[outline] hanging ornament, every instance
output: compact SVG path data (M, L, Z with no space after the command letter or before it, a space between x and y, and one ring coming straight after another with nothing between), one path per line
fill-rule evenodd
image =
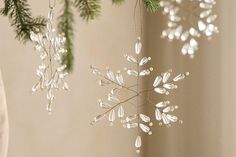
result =
M108 86L110 89L104 99L100 98L98 99L98 103L100 107L104 110L104 112L95 117L91 123L92 125L99 121L103 119L107 119L111 127L114 125L116 120L118 120L124 128L131 129L138 129L140 134L142 132L146 134L151 135L152 134L151 127L154 125L150 116L142 112L141 108L151 103L154 107L154 113L157 121L159 121L159 125L164 125L169 126L173 123L179 121L177 117L172 112L178 108L178 106L171 106L169 101L156 102L152 102L146 94L153 92L157 94L161 94L168 95L170 91L177 88L176 83L184 78L190 74L187 72L184 74L180 74L175 77L171 79L171 70L167 71L156 77L151 88L147 89L141 89L141 79L146 77L150 75L153 70L153 67L146 68L152 57L141 57L142 43L139 37L135 45L135 56L128 54L124 55L125 59L131 64L130 68L125 67L123 71L119 70L115 72L108 68L104 71L98 69L92 66L91 67L92 73L97 77L97 81L100 86ZM139 153L142 145L142 139L141 135L137 135L135 139L134 144L137 153ZM128 85L125 80L125 76L130 77L136 80L134 85ZM135 108L134 114L130 114L125 110L130 107L131 109ZM125 98L121 97L122 92L123 94L124 92ZM142 98L146 101L138 101L142 99Z
M52 107L53 101L55 98L54 92L60 90L67 90L69 89L68 85L65 81L65 79L68 74L65 70L66 69L66 65L62 65L62 56L67 52L64 46L66 39L63 35L58 35L56 32L55 28L53 28L53 21L54 15L53 10L54 6L50 6L50 10L48 14L48 19L46 32L43 34L40 33L36 34L32 31L30 36L35 45L35 50L39 52L39 54L41 62L37 68L36 73L38 77L38 81L32 88L32 92L34 93L40 90L42 91L46 91L46 97L48 102L47 105L47 110L50 114L52 111Z
M204 35L207 39L211 39L213 35L219 32L218 27L214 23L218 16L213 12L214 7L216 4L216 0L161 0L160 5L163 9L163 15L166 15L168 17L167 24L167 28L162 31L161 38L166 38L170 41L176 40L180 40L183 44L181 51L183 55L189 55L192 59L195 53L199 48L199 44L198 39Z

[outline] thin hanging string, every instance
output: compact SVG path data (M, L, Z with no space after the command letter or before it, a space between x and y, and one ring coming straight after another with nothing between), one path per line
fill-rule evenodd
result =
M134 16L133 14L135 29L135 33L142 38L143 36L143 16L142 1L140 0L136 0L135 6L134 9ZM137 12L139 13L139 17L137 17ZM139 24L138 22L139 20Z
M139 0L140 16L139 14L140 18L140 36L142 39L143 35L143 9L141 0Z
M134 17L135 32L140 38L137 39L140 40L143 36L143 20L142 5L141 0L136 0L135 6L134 9L134 15L133 19ZM138 122L136 123L140 124L139 113L140 115L139 103L140 105L140 97L138 94L136 102L137 103L136 106L136 114L138 117L137 116ZM139 92L140 88L140 80L138 75L137 77L137 92ZM138 74L140 73L140 68L138 63L137 66L136 66ZM138 54L137 53L136 59L139 63L139 59L140 59ZM140 152L140 148L137 148L136 152L138 153ZM140 134L140 131L138 127L137 128L137 133ZM139 18L135 15L137 15L137 12L139 12ZM137 28L138 27L140 28Z
M50 27L51 30L52 28L53 23L52 25L52 23L53 15L54 17L53 10L55 8L56 4L56 0L48 0L49 6L50 12L49 10L48 16L51 29ZM54 65L52 61L52 55L53 57L52 51L53 47L52 49L52 45L50 42L49 48L50 64L51 66L50 67L51 77L53 77L53 67Z

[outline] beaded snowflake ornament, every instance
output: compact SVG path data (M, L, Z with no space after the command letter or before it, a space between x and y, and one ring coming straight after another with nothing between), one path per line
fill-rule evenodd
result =
M214 0L160 0L160 7L163 8L163 15L167 16L167 28L162 31L161 38L166 38L170 41L177 40L183 42L182 51L181 49L183 55L189 55L192 59L195 53L199 48L199 43L198 39L204 35L207 39L211 39L213 35L219 32L218 27L214 23L217 18L217 16L213 11L216 1Z
M56 32L55 28L53 28L53 9L52 7L49 13L48 12L48 17L47 28L45 34L31 32L31 39L35 45L35 50L39 52L41 63L36 69L36 73L38 77L38 81L32 88L32 92L34 93L40 90L42 91L46 91L46 97L48 101L47 106L47 110L50 114L52 112L52 108L53 100L55 99L55 95L54 92L60 90L68 90L69 88L67 83L65 79L68 74L65 70L66 66L67 65L62 65L62 56L67 52L65 48L64 49L64 45L66 38L62 35L58 35Z
M165 125L169 126L173 123L178 121L181 122L173 113L179 106L172 106L169 101L153 102L146 96L147 93L154 92L158 94L164 94L168 95L170 91L176 89L177 87L176 83L184 78L190 74L187 72L184 74L180 74L171 79L171 70L167 71L156 77L151 88L147 89L142 89L140 85L143 78L149 76L154 69L152 67L146 68L152 57L142 57L140 56L142 45L139 37L135 45L135 57L128 54L124 55L125 59L130 63L130 68L124 68L124 71L119 70L115 72L108 68L104 71L98 69L93 66L91 66L92 73L97 77L97 81L100 86L104 86L109 89L107 94L104 99L100 98L98 100L98 105L105 111L100 114L94 118L94 119L91 123L92 125L101 120L107 118L107 119L111 127L115 122L116 119L121 123L124 128L131 129L137 129L139 133L143 132L149 135L153 134L152 133L151 128L154 125L149 115L143 113L141 108L148 104L153 105L154 109L155 116L157 121L159 121L159 125ZM137 153L139 154L142 143L141 133L136 136L134 144ZM128 77L135 80L134 84L129 85L125 80L124 73ZM133 108L135 113L128 113L125 108ZM121 97L122 93L125 98Z

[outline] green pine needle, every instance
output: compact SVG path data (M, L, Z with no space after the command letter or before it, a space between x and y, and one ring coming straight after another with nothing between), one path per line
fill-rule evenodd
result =
M148 11L153 13L156 12L159 6L159 4L160 0L142 0L144 4L144 5L147 9ZM115 4L120 4L126 0L112 0L112 3ZM136 0L138 2L141 0Z
M71 0L64 0L64 7L61 16L59 17L58 30L59 32L64 34L66 38L65 49L66 47L67 52L63 59L62 64L67 64L67 71L72 72L74 59L73 54L73 46L74 28L73 30L74 16L72 6L78 9L78 11L83 20L89 21L95 19L99 15L101 11L100 0L74 0L73 4ZM24 42L30 40L30 32L36 32L34 33L41 32L45 27L47 22L45 18L41 17L35 17L37 18L32 17L30 9L27 0L4 0L4 7L0 11L1 14L9 17L10 22L16 33L16 38ZM144 4L148 11L152 12L156 12L158 8L160 0L142 0ZM120 4L126 0L112 0L112 4Z
M123 0L112 0L112 3L115 4L120 4L125 1Z
M72 4L71 0L64 0L64 7L61 15L59 18L58 28L58 32L63 34L64 35L66 39L65 48L67 51L67 52L63 57L62 64L63 64L67 65L66 69L69 73L70 72L73 70L73 63L74 59L73 54L73 43L74 31L73 27L74 19L74 15L72 9Z
M99 14L100 16L101 7L99 2L101 1L98 0L75 0L75 6L78 10L82 19L87 21L92 20L94 20Z
M10 20L11 26L13 26L16 33L16 38L17 38L21 41L25 42L29 40L30 40L30 33L31 31L36 32L42 31L44 28L46 24L46 19L42 17L39 17L33 18L31 14L29 6L27 2L27 0L5 0L4 3L4 8L0 11L2 15L7 16L8 16Z
M159 4L160 0L143 0L143 2L149 12L156 12L159 6Z

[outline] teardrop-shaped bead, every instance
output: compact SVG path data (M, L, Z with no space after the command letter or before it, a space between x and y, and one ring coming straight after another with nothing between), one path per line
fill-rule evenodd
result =
M109 120L110 122L114 122L115 120L115 111L113 109L111 112L110 110L109 116Z
M168 91L164 88L155 88L154 91L160 94L164 94Z
M139 74L139 76L145 76L150 74L152 72L148 69L144 70L142 70Z
M177 122L178 118L175 116L167 114L166 116L169 120L173 122Z
M50 90L47 92L47 96L46 96L49 101L51 99L55 96L52 94L52 90Z
M117 82L121 85L125 83L124 82L122 74L119 72L117 72L116 78Z
M185 31L181 36L181 39L182 41L186 41L188 39L189 35L189 31Z
M212 10L207 10L200 13L200 18L205 18L209 16L211 14Z
M51 10L48 14L48 18L51 22L52 18L53 20L54 14Z
M212 5L211 4L207 4L207 3L202 2L199 4L200 8L207 9L211 9L212 7Z
M136 119L137 117L137 115L130 115L132 116L127 116L126 118L126 122L130 122Z
M138 123L127 123L127 126L126 127L130 129L130 128L134 128L138 127Z
M37 51L41 51L42 50L42 46L40 44L36 44L38 45L35 45L35 50Z
M102 115L99 115L94 118L93 122L91 122L92 125L97 122L104 118L105 116L105 114L100 114Z
M143 132L148 133L150 130L150 128L144 124L140 123L139 126Z
M171 111L171 107L169 106L163 109L164 114L165 113L167 113Z
M69 91L67 90L69 90L69 86L67 82L64 82L63 85L62 89L65 90Z
M171 102L167 101L163 101L158 103L155 105L155 106L159 108L165 107Z
M198 23L198 27L200 31L204 31L206 28L206 24L201 20L199 20Z
M108 101L117 103L118 102L119 104L120 101L116 96L109 93L108 95L108 99L107 97Z
M190 35L195 37L201 35L199 33L195 28L191 27L189 30Z
M164 88L169 89L174 89L178 87L174 84L172 83L171 83L167 83L163 85Z
M51 103L49 103L46 108L47 111L50 116L52 113L52 107Z
M127 60L128 61L132 63L137 63L137 61L133 56L129 55L125 55L125 57Z
M102 74L101 73L101 72L97 69L92 66L89 67L92 69L92 73L97 76Z
M156 120L160 121L162 118L162 116L160 111L157 107L155 110L155 114Z
M142 120L142 121L146 123L150 122L150 117L146 115L142 114L139 115L139 116Z
M162 119L164 124L169 124L170 122L171 121L167 118L165 113L162 113Z
M38 82L37 84L36 84L32 87L32 91L33 93L37 91L38 89L39 91L40 85Z
M190 41L190 46L195 47L199 46L198 45L198 43L193 37Z
M111 80L114 81L115 79L114 73L110 70L108 68L106 75L107 73L107 77Z
M47 26L47 31L50 32L52 32L52 25L49 23L47 23L46 28Z
M137 77L138 76L138 72L135 70L127 70L127 74L132 76L136 76Z
M179 39L181 35L183 30L183 26L178 26L175 31L175 35L177 39Z
M169 28L173 28L177 26L177 23L175 22L169 21L167 25Z
M142 141L140 136L137 136L135 142L135 146L136 148L140 148L142 144Z
M57 68L58 73L59 72L64 71L65 70L67 66L65 65L63 65Z
M157 87L161 82L162 81L162 77L161 76L157 76L153 84L153 87Z
M180 74L176 76L173 80L175 82L179 81L185 78L185 75L184 74Z
M101 108L107 109L111 108L111 105L107 103L102 101L101 99L98 99L98 102Z
M38 41L38 37L37 36L34 32L30 32L30 39L34 42Z
M43 60L47 57L47 54L45 53L41 53L40 55L40 59Z
M174 15L175 16L169 16L169 19L173 22L178 22L182 19L178 16Z
M217 15L212 15L208 17L206 21L208 22L206 23L211 23L215 21L217 17Z
M135 45L135 52L137 55L140 54L142 48L142 44L140 40L141 40L139 37Z
M170 77L171 74L169 72L165 72L163 75L163 77L162 82L165 83L167 82Z
M186 55L188 52L189 47L190 47L189 43L185 43L183 46L181 51L183 55Z
M120 106L118 109L118 117L120 118L124 117L124 110L123 106Z
M150 60L151 60L151 57L143 57L139 63L139 66L143 66L145 64Z

